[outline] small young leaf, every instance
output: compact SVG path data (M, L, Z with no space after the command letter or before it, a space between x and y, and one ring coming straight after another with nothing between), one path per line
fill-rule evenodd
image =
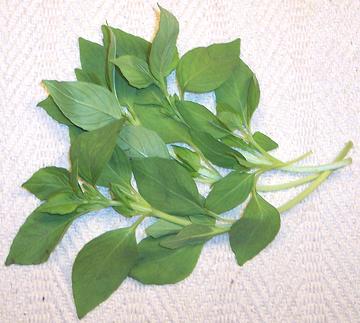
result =
M138 189L143 198L152 206L162 211L169 213L173 215L186 216L198 214L202 214L203 212L200 196L195 183L188 172L174 160L170 160L159 158L146 158L133 160L133 171L136 181Z
M190 128L200 131L206 132L215 138L220 138L225 136L229 133L226 129L222 130L223 127L216 116L212 113L205 107L197 103L189 101L180 101L178 104L178 110L183 118Z
M180 60L177 67L177 78L183 91L198 92L208 92L217 88L228 79L236 65L237 64L240 52L240 40L237 39L231 42L220 44L214 44L207 47L201 47L193 49L185 54Z
M166 235L173 234L179 232L182 228L182 226L177 224L160 219L145 229L147 235L156 238L162 237Z
M84 200L79 198L74 192L68 192L64 193L60 193L53 195L43 204L39 207L39 211L45 213L55 214L62 215L68 214L76 210L80 205L84 203Z
M74 124L66 117L65 116L59 108L54 101L50 95L46 99L38 103L37 107L38 106L44 109L48 115L58 122L65 125L70 126Z
M74 70L77 81L84 82L92 83L97 84L99 84L99 82L96 76L94 75L88 74L90 73L86 73L81 69L77 68Z
M158 285L169 284L173 284L183 280L190 275L195 267L201 252L203 246L202 244L192 245L177 249L172 250L172 249L165 248L160 245L162 238L158 239L147 237L146 239L142 240L138 246L139 252L139 256L137 262L130 272L130 276L144 284L154 284Z
M260 94L259 87L255 75L250 69L242 60L238 58L236 66L231 75L215 92L218 105L226 105L232 108L239 116L244 124L249 124L252 115L258 105Z
M106 27L108 28L103 28L102 32L107 34L108 35L104 35L104 39L108 39L107 40L104 44L106 56L105 62L106 70L106 80L109 88L111 92L117 95L116 88L116 68L113 62L113 61L117 56L117 43L115 35L112 31L110 27Z
M41 200L47 200L51 195L62 192L72 192L72 188L70 184L70 173L66 169L57 167L45 167L35 172L29 180L25 182L22 186Z
M240 266L255 256L269 244L276 236L280 228L280 215L278 210L256 193L252 198L246 208L242 217L238 221L234 223L229 233L230 237L230 244L232 249L235 254L237 261Z
M129 125L125 126L121 132L117 141L118 146L124 151L129 158L140 158L153 157L170 158L170 156L165 143L162 140L157 134L157 133L141 126L133 126Z
M168 115L164 114L159 106L147 106L135 105L134 110L142 125L147 128L151 130L156 132L162 139L166 143L174 143L176 142L191 143L191 140L189 132L188 127L182 123L178 122Z
M120 285L127 277L137 258L138 254L134 230L127 228L122 228L105 233L87 243L81 250L77 256L74 263L72 273L72 280L73 294L77 312L79 318L83 317L90 311L109 297Z
M269 137L266 135L258 131L253 134L253 138L264 150L269 151L273 150L277 148L278 148L278 144Z
M238 156L238 158L244 159L240 153L221 142L217 140L206 132L196 131L191 128L190 132L193 143L200 149L206 158L214 164L218 166L231 169L235 168L239 165L235 156Z
M77 165L80 176L88 182L95 185L105 166L112 156L116 143L117 138L125 120L117 120L99 129L88 132L84 132L77 137L71 147L70 152L71 161L73 168Z
M105 52L104 47L96 43L90 41L83 38L79 38L80 59L83 75L85 74L93 83L106 87L105 70Z
M234 208L244 202L250 193L252 189L254 181L254 175L237 171L234 171L229 174L217 182L213 185L212 189L206 199L205 206L208 209L216 213L222 213L230 210Z
M196 172L200 169L201 165L201 160L199 155L195 152L187 148L173 145L172 147L175 154L178 160L188 167L191 171Z
M101 173L101 174L96 183L97 185L102 186L109 187L110 183L126 184L130 184L132 173L131 166L127 156L119 146L116 146L110 160L106 165Z
M54 100L66 117L78 126L86 130L92 130L100 128L113 121L122 118L122 110L116 98L110 91L103 87L94 84L82 82L70 82L44 81L44 83Z
M135 56L125 55L119 57L112 61L116 66L118 66L122 73L131 85L139 89L147 87L154 83L154 80L149 69L147 62Z
M170 12L159 6L160 10L160 20L159 29L153 41L151 48L149 60L151 72L158 81L162 83L164 78L169 74L174 66L174 57L177 57L176 42L179 31L179 25L177 20Z
M216 106L217 114L218 119L221 120L222 123L227 126L227 128L231 131L240 130L242 127L242 118L237 114L235 110L228 105L224 103L220 103L218 102Z
M43 213L36 209L26 220L24 224L20 228L16 236L13 241L5 264L8 266L12 264L26 265L39 264L47 261L51 253L59 242L70 225L79 215L79 214L74 213L61 216L52 215L54 214Z
M189 245L203 244L217 234L217 232L214 227L208 225L196 224L190 224L184 228L175 235L173 235L166 237L161 241L160 245L167 248L171 249L175 249L183 247Z

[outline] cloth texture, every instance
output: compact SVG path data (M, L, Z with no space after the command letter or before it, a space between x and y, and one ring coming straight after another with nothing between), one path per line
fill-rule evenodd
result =
M282 215L281 229L274 242L257 256L242 267L237 266L226 236L217 237L207 244L192 275L180 284L162 286L146 286L128 278L109 299L87 315L82 322L359 322L360 318L360 66L360 2L353 0L228 0L176 1L164 0L159 3L176 15L180 24L178 47L181 54L195 47L241 38L241 56L256 73L261 89L261 101L253 121L253 128L260 130L276 140L281 147L274 154L285 161L311 150L315 152L303 163L314 164L330 162L349 139L353 140L356 148L352 151L353 165L335 173L304 202ZM54 121L36 104L47 96L40 83L42 79L74 80L73 68L79 67L78 36L101 43L100 26L107 21L111 25L152 40L158 23L157 1L55 0L1 0L0 5L0 215L0 259L3 264L11 243L21 225L40 201L20 187L40 167L52 165L68 167L69 139L67 129ZM74 222L46 264L35 266L0 266L0 322L77 322L71 288L71 269L74 258L85 243L108 230L127 225L128 221L109 209L84 216ZM277 207L303 189L299 188L279 193L264 194L265 198ZM273 171L261 179L261 183L279 183L296 177ZM186 96L214 108L214 94ZM228 212L233 217L238 216L241 208Z

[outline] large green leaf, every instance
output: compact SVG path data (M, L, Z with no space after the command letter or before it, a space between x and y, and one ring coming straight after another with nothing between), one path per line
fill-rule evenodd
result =
M183 118L190 128L200 131L206 132L211 135L215 138L220 138L226 136L228 132L222 125L218 118L205 107L197 103L189 101L180 101L178 104L178 110Z
M116 97L107 89L98 85L82 82L70 82L44 81L45 84L50 94L65 116L78 126L86 130L92 130L100 128L113 121L122 118L122 110Z
M134 110L142 125L147 128L156 132L162 139L166 143L173 143L177 142L190 143L191 140L188 127L182 123L173 119L171 116L165 114L161 111L161 107L157 106L149 106L135 105Z
M159 158L146 158L133 160L133 171L136 181L138 189L143 198L152 206L160 210L175 215L186 216L204 213L203 212L200 196L195 183L188 172L174 160L170 160Z
M117 142L118 146L124 151L129 158L138 158L155 157L170 158L170 156L165 143L163 141L157 134L157 133L141 126L133 126L129 125L124 127L119 136Z
M44 109L48 115L58 122L60 123L69 126L74 124L66 117L65 116L59 108L54 101L50 95L46 99L38 103L37 107L38 106Z
M57 167L45 167L35 172L29 180L25 182L22 186L41 200L45 200L55 193L66 192L71 192L72 188L70 184L70 173L66 169Z
M130 276L144 284L155 284L159 285L176 283L184 279L189 276L195 267L201 252L203 245L201 244L188 246L174 250L162 247L160 244L162 239L156 239L149 237L140 242L138 246L139 252L139 256L137 262L130 272Z
M41 212L37 209L27 218L25 222L20 228L12 243L9 254L6 260L6 265L16 264L23 265L39 264L47 261L51 253L59 242L70 225L78 215L74 213L61 216Z
M240 153L221 142L220 142L206 132L196 131L191 129L190 133L192 140L196 147L200 149L206 158L214 164L218 166L231 169L239 167L239 165L235 156L238 156L238 158L243 158Z
M104 47L96 43L90 41L83 38L79 38L80 59L82 70L81 76L86 77L93 83L104 86L106 86L105 69L105 52ZM79 72L77 72L78 77Z
M131 166L127 156L119 146L116 146L112 155L111 158L102 171L100 176L95 184L102 186L109 187L110 183L121 184L129 184L131 180L132 174Z
M77 312L79 318L83 317L90 311L109 297L120 285L127 277L137 258L138 254L134 230L127 228L122 228L105 233L87 243L81 250L77 256L74 263L72 273L72 282L73 294Z
M145 88L154 83L154 80L149 69L147 62L135 56L128 55L124 55L119 57L112 61L116 66L118 66L122 73L131 85L135 87L140 89Z
M183 91L198 92L206 92L211 91L217 88L228 79L236 65L237 64L240 52L240 40L238 38L230 43L214 44L207 47L201 47L193 49L185 54L180 60L177 69L177 78Z
M250 193L253 187L254 183L254 174L244 173L245 172L234 171L229 174L214 184L209 194L206 199L205 206L208 209L216 213L222 213L230 210L234 208L244 202Z
M249 124L252 115L259 103L260 92L258 83L254 73L250 69L241 59L238 59L236 66L231 75L215 92L216 94L216 100L218 104L227 105L237 112L244 124Z
M174 56L177 56L176 42L179 31L179 25L177 20L170 12L159 6L160 10L160 20L159 29L153 41L151 48L149 60L150 67L151 71L154 76L160 83L164 82L163 80L170 72L173 67L174 69Z
M86 181L95 185L104 168L112 156L116 143L117 138L125 120L117 120L99 129L88 132L85 132L81 134L76 138L71 146L70 152L71 162L74 170L77 164L79 175Z
M252 198L246 208L242 217L238 221L234 223L230 231L230 244L239 265L243 265L247 261L254 257L270 243L276 236L280 228L280 215L278 210L256 193Z

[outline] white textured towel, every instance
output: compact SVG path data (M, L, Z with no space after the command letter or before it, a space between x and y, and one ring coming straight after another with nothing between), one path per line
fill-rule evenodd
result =
M159 287L142 285L129 279L104 303L89 314L83 322L350 322L360 321L360 156L358 152L360 142L360 2L355 0L274 0L164 1L160 4L173 12L180 22L179 51L184 53L191 48L240 37L242 41L242 56L256 73L261 87L261 103L254 119L254 128L260 129L278 141L281 147L276 155L286 160L313 148L315 154L307 160L309 164L330 161L350 138L354 141L353 165L336 173L304 202L282 216L282 227L275 241L258 256L243 267L237 266L226 237L219 237L207 244L195 270L189 278L179 284ZM43 79L70 80L74 78L73 69L79 65L77 37L81 36L101 42L100 27L107 19L108 23L151 40L156 27L156 1L54 0L1 0L0 9L0 262L4 262L12 240L21 224L39 202L19 186L38 169L47 165L68 166L69 141L66 128L57 124L35 104L46 96L39 82ZM71 294L71 268L75 255L86 242L107 230L125 225L126 221L110 210L84 216L75 222L45 265L0 267L0 322L69 322L77 320ZM279 205L300 190L265 195L275 205ZM266 176L262 182L279 182L291 177L273 173ZM198 99L211 106L214 98L210 95L198 95Z

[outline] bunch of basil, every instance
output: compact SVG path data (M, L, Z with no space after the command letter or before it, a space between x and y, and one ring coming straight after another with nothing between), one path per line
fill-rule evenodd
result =
M125 217L137 217L132 226L107 232L86 244L76 257L72 273L73 293L78 316L82 317L112 294L128 276L146 284L171 284L185 279L194 269L204 244L216 235L227 233L238 264L242 265L261 251L274 239L280 228L280 214L298 203L309 194L336 169L352 162L345 158L352 145L348 143L333 163L317 166L294 166L298 160L305 158L307 154L288 162L280 161L269 153L279 145L261 132L252 133L250 124L251 118L259 102L260 92L256 76L240 58L240 40L192 49L180 58L176 46L179 29L177 20L171 13L160 7L160 27L152 43L138 37L108 26L102 26L103 46L84 39L79 40L81 68L75 70L77 82L44 81L50 97L38 104L54 119L69 128L71 143L70 155L71 171L57 167L46 167L36 172L23 186L44 202L27 218L13 242L5 264L37 264L45 262L73 221L87 212L111 207ZM257 191L274 191L293 187L312 182L305 191L277 209L259 195ZM313 174L289 183L265 186L256 185L260 174L273 169ZM216 116L202 105L183 99L186 92L204 93L215 90L216 100ZM147 238L137 243L135 236L136 228L148 216L157 220L146 228ZM242 216L233 220L220 215L234 208L249 200ZM179 94L168 94L167 77L175 69ZM199 193L196 182L208 183L212 188L206 198ZM109 189L111 200L99 192L98 185Z

